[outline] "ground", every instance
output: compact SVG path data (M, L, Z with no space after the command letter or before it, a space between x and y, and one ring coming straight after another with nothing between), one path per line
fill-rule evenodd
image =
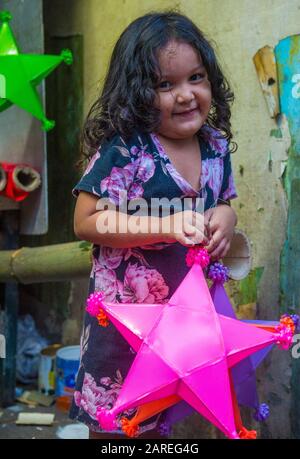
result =
M55 405L51 407L44 407L40 406L32 408L22 404L16 404L7 408L0 408L0 439L55 439L63 437L64 438L87 438L87 432L86 427L82 424L76 423L68 418L68 413L57 409ZM15 423L19 412L29 412L54 413L55 415L54 421L52 426L34 426L16 425Z

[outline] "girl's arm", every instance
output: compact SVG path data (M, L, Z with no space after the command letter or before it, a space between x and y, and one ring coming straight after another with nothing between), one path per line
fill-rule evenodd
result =
M96 206L99 199L98 197L89 193L81 191L77 199L74 217L74 231L77 237L94 243L94 244L117 248L127 248L140 246L162 242L179 242L184 245L198 244L201 242L206 241L203 234L204 222L204 217L199 214L195 215L194 213L186 214L187 218L183 229L176 225L182 213L173 214L167 222L166 218L128 215L111 209L105 210L97 210ZM140 230L134 234L134 228L139 228ZM111 225L108 231L103 231Z

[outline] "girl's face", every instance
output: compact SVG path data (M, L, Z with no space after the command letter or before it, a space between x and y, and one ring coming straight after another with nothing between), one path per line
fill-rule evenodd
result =
M186 43L172 40L158 53L158 59L162 77L157 90L156 107L160 109L161 113L161 122L158 131L161 135L171 139L188 139L193 137L199 130L206 120L211 107L211 87L206 70L198 53L192 46Z

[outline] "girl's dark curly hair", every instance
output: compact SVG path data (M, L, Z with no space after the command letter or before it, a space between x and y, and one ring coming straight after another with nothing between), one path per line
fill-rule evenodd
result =
M230 143L232 136L230 118L231 114L230 105L234 97L217 61L213 48L203 34L193 22L185 16L176 12L155 12L147 14L134 20L123 32L115 45L101 95L97 101L92 105L84 125L81 146L81 152L84 160L91 157L95 153L102 141L109 139L116 133L122 135L125 139L130 137L136 129L147 134L154 131L159 127L160 112L154 105L156 89L160 79L160 71L158 63L158 53L172 39L188 43L200 54L211 84L212 96L212 107L207 120L207 124L221 131ZM235 150L235 142L231 143L231 151Z

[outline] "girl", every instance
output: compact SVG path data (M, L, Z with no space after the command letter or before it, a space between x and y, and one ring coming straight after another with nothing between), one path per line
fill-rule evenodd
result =
M213 259L222 258L228 251L237 219L229 201L236 197L230 161L230 144L232 136L230 125L230 106L233 96L217 62L213 49L198 28L186 17L178 13L166 12L148 14L132 22L121 35L114 49L101 95L90 110L84 127L83 152L90 160L82 178L72 192L77 198L74 221L74 231L78 238L93 242L93 266L91 274L89 293L97 289L103 290L107 301L125 303L164 303L172 295L187 273L185 257L188 246L205 242ZM97 406L109 408L114 404L134 357L134 352L111 324L105 328L99 327L96 319L86 314L81 343L81 362L70 416L89 425L91 438L124 438L121 429L111 433L101 432L96 419ZM190 198L194 211L199 198L204 200L204 215L187 209L176 212L169 218L170 228L165 230L166 217L161 214L137 216L119 210L124 196L127 192L126 201L142 198L149 203L152 198L178 199ZM140 427L140 438L160 438L159 427L164 417L163 413L144 422ZM107 198L116 208L95 207L99 198ZM105 222L109 222L118 215L115 230L104 232ZM130 231L126 225L129 220L141 228L139 232ZM157 232L151 231L152 223L156 224ZM179 224L184 216L185 222L184 228ZM204 234L204 223L209 234Z

